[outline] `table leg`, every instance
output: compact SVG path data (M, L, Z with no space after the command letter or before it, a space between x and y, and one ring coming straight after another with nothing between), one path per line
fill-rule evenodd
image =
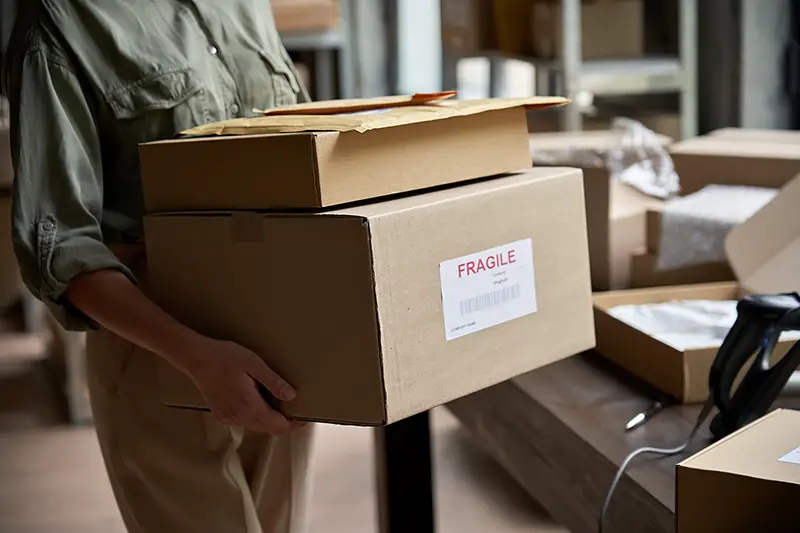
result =
M376 468L378 487L378 509L380 524L380 533L434 533L435 529L433 471L431 448L430 415L426 412L388 426L376 429Z

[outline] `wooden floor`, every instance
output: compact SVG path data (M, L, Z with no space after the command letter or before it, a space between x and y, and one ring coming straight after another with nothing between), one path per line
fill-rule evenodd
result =
M0 533L125 533L105 476L92 428L74 429L63 426L24 424L24 414L16 413L0 419ZM443 533L539 533L562 532L497 464L477 447L448 412L441 409L434 412L439 531ZM371 533L377 531L374 498L372 448L372 433L370 429L322 426L317 446L315 502L310 533Z

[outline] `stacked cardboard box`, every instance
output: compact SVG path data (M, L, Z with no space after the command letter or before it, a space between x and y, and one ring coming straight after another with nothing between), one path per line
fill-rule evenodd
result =
M582 172L569 168L530 169L525 107L561 104L560 99L522 99L463 102L400 97L301 105L279 110L269 116L206 126L187 133L198 136L142 145L141 154L143 186L148 212L145 227L152 296L179 319L207 334L237 341L254 350L299 389L298 399L281 407L288 415L301 419L365 425L388 424L594 346ZM162 399L171 406L204 408L204 401L186 379L164 365L159 386Z

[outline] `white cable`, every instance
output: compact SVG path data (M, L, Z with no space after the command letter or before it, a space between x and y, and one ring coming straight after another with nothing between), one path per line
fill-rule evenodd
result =
M681 453L687 449L712 410L714 404L713 399L709 399L706 403L698 416L696 423L685 442L680 446L673 448L642 447L631 452L624 460L618 470L610 486L605 499L598 522L598 533L603 533L603 527L611 499L621 478L631 461L640 455L649 453L667 456L675 455Z

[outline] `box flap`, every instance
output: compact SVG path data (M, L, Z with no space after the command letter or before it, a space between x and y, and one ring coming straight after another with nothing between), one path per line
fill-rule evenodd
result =
M457 91L448 91L436 93L417 93L410 95L334 100L304 103L264 110L253 109L255 113L267 116L290 115L328 115L360 112L398 107L433 104L456 97Z
M755 293L767 293L800 291L800 209L800 176L797 176L783 188L774 199L747 221L731 230L726 239L725 246L727 256L734 272L744 288Z
M569 100L561 97L538 97L470 100L435 100L423 105L413 101L408 104L407 98L393 103L384 103L377 107L368 100L340 108L341 103L318 104L317 110L327 114L279 115L272 115L250 118L240 118L203 125L183 132L184 135L244 135L320 131L330 131L343 132L355 131L361 133L372 130L406 125L519 107L529 109L547 108L569 104ZM359 106L372 106L370 112L359 111ZM335 109L339 114L329 114Z
M723 156L735 158L759 158L795 160L800 159L800 152L797 145L792 143L780 143L728 138L724 136L711 136L690 139L674 144L670 147L670 153L675 155L679 154L707 156Z

